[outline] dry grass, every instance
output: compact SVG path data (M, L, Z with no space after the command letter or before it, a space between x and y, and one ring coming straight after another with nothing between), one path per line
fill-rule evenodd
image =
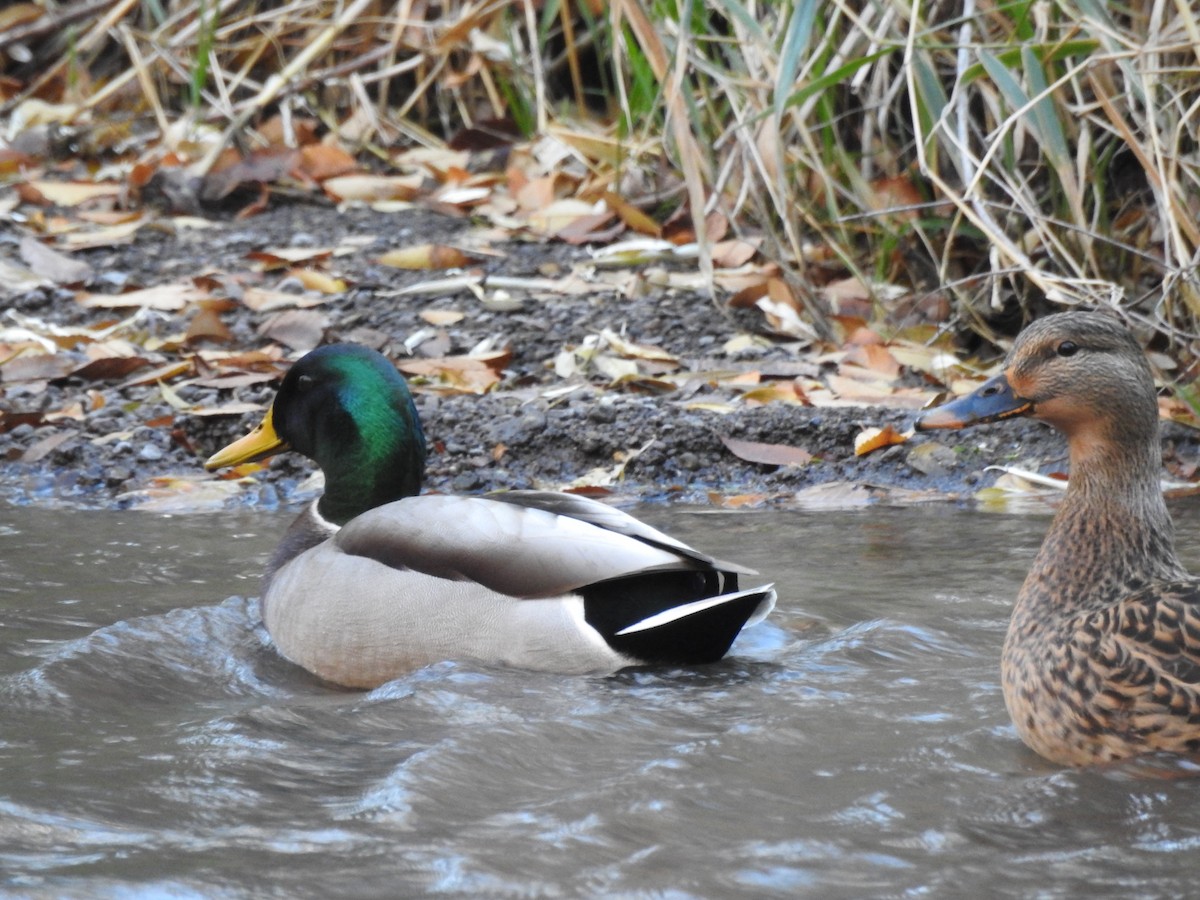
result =
M384 160L397 144L439 144L458 130L506 119L528 137L563 124L605 130L634 146L660 142L672 166L667 174L638 171L627 155L612 178L626 196L664 216L673 205L723 213L745 230L763 232L807 300L824 281L853 272L866 284L950 295L955 322L989 336L1051 306L1108 305L1186 345L1200 332L1199 187L1200 14L1193 4L1134 1L1112 6L1099 0L920 2L725 0L374 0L235 3L230 0L113 0L63 5L56 20L29 2L0 13L0 60L7 75L4 111L17 117L31 96L71 105L75 121L122 123L131 135L151 121L163 145L182 149L207 127L220 135L204 144L201 168L228 142L253 146L253 126L270 114L316 116L358 151ZM703 245L705 217L692 215Z

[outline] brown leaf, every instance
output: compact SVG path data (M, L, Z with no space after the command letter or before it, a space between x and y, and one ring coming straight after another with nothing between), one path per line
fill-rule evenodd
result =
M27 463L36 463L70 440L78 436L78 432L72 430L58 432L36 442L25 450L21 457L21 461Z
M405 360L397 363L397 368L406 374L424 376L453 391L465 393L484 393L500 380L503 370L511 360L511 351L504 350L480 355Z
M200 191L201 198L210 202L223 199L244 185L256 186L275 183L291 173L299 159L299 151L289 148L274 147L253 154L219 171L213 171L206 175Z
M121 189L119 185L105 183L99 184L87 182L61 182L42 180L31 180L17 185L17 191L23 202L38 205L54 205L64 207L75 207L98 200L115 200L120 194Z
M86 281L92 275L92 267L85 262L65 255L33 238L27 236L20 239L19 250L21 257L36 275L59 284L68 284Z
M877 344L867 344L853 347L845 356L844 362L851 363L873 372L893 378L900 374L900 364L887 347Z
M757 254L761 242L760 238L753 240L732 240L722 241L715 244L712 251L713 264L718 267L725 268L736 268L749 262Z
M453 325L465 318L465 313L455 310L426 309L418 314L421 319L432 325L439 326Z
M341 202L350 201L373 202L401 200L406 201L415 199L419 194L424 176L341 175L325 180L322 185L322 189L335 200Z
M77 293L76 302L81 306L88 308L111 308L136 307L166 311L180 311L189 303L208 298L208 293L190 282L177 282L115 295L95 294L88 292Z
M88 380L107 380L126 377L132 372L136 371L150 364L150 360L142 357L131 357L111 356L93 360L81 367L70 372L67 377Z
M320 182L353 172L358 168L355 158L338 147L321 144L312 144L301 148L296 170L316 182Z
M882 448L906 442L909 436L898 432L889 424L881 428L874 427L866 429L854 438L855 456L862 456Z
M28 424L36 428L44 423L44 415L41 411L23 412L16 412L0 410L0 434L6 433L23 424Z
M810 463L814 456L803 448L787 445L751 441L720 435L720 440L735 456L746 461L769 465L792 466L802 466Z
M242 294L241 301L248 308L257 312L264 312L287 308L305 308L324 304L333 299L331 295L316 297L282 291L247 287Z
M555 234L556 238L568 244L577 245L588 243L608 243L626 230L624 221L615 220L613 212L606 210L577 218Z
M648 215L622 198L611 192L605 192L604 197L605 202L632 231L655 237L661 237L662 230L658 223Z
M592 204L576 199L568 198L554 201L529 213L527 221L531 230L546 236L553 236L565 229L578 219L594 215L596 211Z
M246 254L246 258L263 264L265 270L281 269L288 268L298 263L310 264L329 259L333 253L332 249L325 247L273 247L258 251L251 251Z
M379 264L406 270L430 270L462 267L473 261L471 257L460 249L445 245L426 243L388 251L378 258Z
M346 291L347 285L345 281L315 270L307 268L293 268L288 271L288 277L297 279L306 290L327 294L339 294Z
M0 380L5 383L39 381L43 381L65 376L77 366L69 356L54 354L32 354L17 357L4 361L0 366Z
M36 163L34 157L22 152L8 148L0 147L0 175L11 176L33 167Z
M186 334L185 341L190 344L208 340L226 344L234 339L232 333L220 317L218 310L203 303L190 321Z
M171 379L190 371L194 367L191 359L169 363L155 368L147 372L143 372L136 376L128 379L118 387L122 388L143 385Z
M258 332L261 336L282 344L294 350L306 352L315 348L320 342L329 323L329 318L322 313L312 310L287 310L272 315L259 327Z

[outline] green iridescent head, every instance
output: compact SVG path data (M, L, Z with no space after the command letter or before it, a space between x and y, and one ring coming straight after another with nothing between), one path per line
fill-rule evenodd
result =
M404 379L383 355L359 345L337 344L321 347L302 357L288 372L263 423L250 434L214 455L205 465L211 469L255 459L290 448L315 461L325 473L327 487L318 507L324 518L341 525L370 508L419 493L427 449L416 409Z

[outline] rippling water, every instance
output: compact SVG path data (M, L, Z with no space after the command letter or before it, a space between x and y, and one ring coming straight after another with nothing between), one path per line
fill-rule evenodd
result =
M781 586L778 613L739 639L732 658L710 668L571 678L446 664L427 668L366 694L329 689L275 657L255 619L256 576L287 519L264 513L182 517L6 509L0 512L0 886L13 895L225 897L244 896L745 896L1180 896L1193 894L1200 829L1200 781L1150 776L1145 770L1064 771L1043 763L1020 745L1008 724L998 686L997 660L1010 605L1047 520L938 509L857 513L711 513L651 508L643 516L699 546L755 566ZM1184 557L1200 570L1195 513L1180 509Z

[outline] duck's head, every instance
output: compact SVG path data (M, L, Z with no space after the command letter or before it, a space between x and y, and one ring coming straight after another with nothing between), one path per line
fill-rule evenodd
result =
M210 470L253 461L291 448L316 462L326 475L326 488L320 502L321 516L340 525L366 510L419 492L425 462L425 442L418 415L405 380L384 356L363 346L335 343L316 349L298 360L287 373L266 416L253 431L214 454L204 465Z
M953 429L1026 415L1046 422L1066 433L1074 452L1113 442L1144 442L1156 433L1158 412L1153 377L1143 351L1131 333L1112 316L1095 312L1069 312L1051 315L1035 321L1019 334L1008 356L1004 371L983 384L974 392L923 414L916 422L916 430Z

